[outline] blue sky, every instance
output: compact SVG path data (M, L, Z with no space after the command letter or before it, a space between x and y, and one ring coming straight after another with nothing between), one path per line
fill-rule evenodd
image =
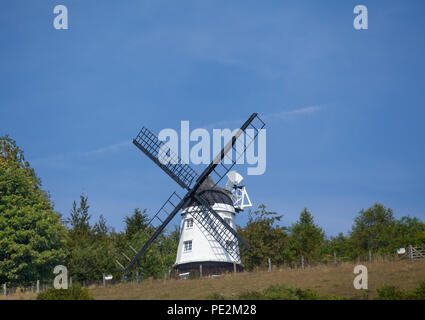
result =
M348 231L360 209L369 207L376 201L394 209L396 217L410 214L425 219L425 80L425 26L423 1L245 1L153 1L3 0L0 6L0 135L9 134L15 139L42 180L44 189L50 192L57 211L67 217L73 201L83 192L88 195L94 222L101 213L116 230L122 230L124 217L139 207L154 213L171 193L180 188L130 143L143 124L157 133L164 128L179 128L181 120L190 120L191 129L225 121L245 120L252 112L258 112L267 122L267 171L263 176L247 176L244 182L255 205L266 204L269 209L283 214L283 225L294 223L305 205L312 212L317 222L330 235ZM359 4L367 5L369 12L369 30L356 31L353 27L353 8ZM64 3L69 9L69 30L53 29L53 7ZM246 221L246 212L236 218L242 226Z

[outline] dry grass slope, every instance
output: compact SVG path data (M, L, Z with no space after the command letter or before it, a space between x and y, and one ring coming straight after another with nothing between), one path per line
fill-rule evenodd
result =
M318 292L321 296L336 295L351 299L370 299L375 296L377 288L387 284L410 290L415 289L421 280L425 280L425 260L412 262L403 261L393 262L375 262L371 264L363 263L368 267L369 279L369 290L355 290L353 286L354 273L353 275L354 264L342 264L338 266L320 266L303 270L285 269L275 270L271 272L264 271L227 274L217 278L208 278L189 280L148 280L138 284L131 283L114 285L106 288L95 286L88 287L90 291L96 300L106 299L111 300L118 299L144 300L159 299L180 300L178 299L201 300L212 294L219 294L225 296L237 295L251 291L260 291L272 285L280 285L284 284L305 289L312 289ZM8 299L35 299L36 295L32 293L25 293L6 297ZM0 299L5 298L0 295Z
M354 264L344 264L337 266L320 266L303 270L285 269L276 270L272 272L263 271L248 273L227 274L217 278L208 278L189 280L156 280L148 281L138 284L123 284L112 286L108 288L98 287L89 288L95 299L168 299L175 300L182 299L197 300L204 299L209 295L216 293L226 296L238 295L250 291L260 291L272 285L280 285L285 284L305 289L313 289L321 295L336 295L352 299L358 299L373 298L376 293L376 289L385 284L389 284L410 290L416 288L421 280L425 280L425 261L405 262L378 262L370 264L364 263L368 268L369 280L369 291L354 289L353 285L354 273L353 275Z

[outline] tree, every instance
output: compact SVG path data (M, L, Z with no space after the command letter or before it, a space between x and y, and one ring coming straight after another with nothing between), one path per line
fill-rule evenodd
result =
M325 239L325 235L322 229L314 223L314 219L310 212L305 207L300 214L299 220L291 226L291 246L298 256L302 255L307 262L312 262L318 259L320 255L320 249L323 244Z
M112 274L117 277L121 273L115 261L119 256L119 252L115 246L114 238L110 235L106 220L101 214L98 222L92 227L90 223L91 215L89 211L88 196L81 195L78 207L75 201L73 202L70 217L67 221L71 227L68 231L67 243L70 253L70 257L67 263L70 275L77 281L93 281L101 279L104 274Z
M106 219L102 216L104 215L100 215L99 220L95 225L94 224L93 230L95 237L96 237L101 240L106 238L107 237L109 232L109 228L107 225Z
M415 237L415 241L414 242L416 246L424 246L425 244L425 231L419 234Z
M129 239L133 238L139 231L144 231L148 226L149 219L147 214L147 210L145 208L142 213L139 208L135 208L134 211L133 215L129 216L126 217L124 221L126 225L125 232L128 238Z
M267 211L265 205L260 205L255 212L249 211L249 219L247 224L244 228L238 227L237 233L251 245L251 251L242 250L242 262L248 270L258 266L266 266L268 258L271 258L272 262L276 264L280 264L289 259L287 248L287 242L288 236L286 232L286 228L277 225L277 222L281 220L282 216L280 216L275 212Z
M162 260L160 273L166 272L168 268L174 264L176 260L176 254L180 237L180 228L177 226L175 226L174 230L164 235L161 235L159 241L159 249Z
M393 237L396 224L392 209L386 207L379 203L376 203L366 210L361 210L355 219L354 224L350 233L350 238L353 243L353 247L357 249L359 254L363 254L370 250L374 252L389 253L389 245ZM391 250L394 251L395 247Z
M403 216L403 217L395 222L394 230L391 235L390 245L392 246L388 249L394 252L397 248L402 247L406 247L409 245L414 245L419 246L423 244L420 239L425 237L425 224L416 217Z
M352 244L349 237L345 236L341 231L337 236L331 237L325 241L325 243L322 249L322 253L323 257L328 261L333 261L334 257L334 253L336 254L338 261L351 260L355 259L355 254L353 257L353 251Z
M70 213L70 217L67 221L72 227L72 231L76 237L86 237L90 235L92 230L90 224L91 215L89 213L88 197L82 194L80 197L80 203L78 208L75 200L73 201L73 205Z
M17 147L16 142L7 136L0 138L0 283L22 284L41 279L52 278L54 267L59 264L63 264L68 254L64 241L66 230L61 221L61 216L55 211L47 193L41 189L41 182L30 165L25 159L23 151Z
M150 277L161 276L168 271L168 269L174 263L180 234L179 228L176 228L170 232L163 231L151 244L143 254L136 262L130 272L130 276L134 276L135 272L139 270L139 274L143 277ZM131 216L127 216L124 221L126 225L124 236L116 235L117 242L117 246L121 252L126 253L130 256L134 257L134 253L129 249L130 247L140 249L148 241L149 237L154 232L154 228L149 225L149 221L146 208L141 212L137 207Z

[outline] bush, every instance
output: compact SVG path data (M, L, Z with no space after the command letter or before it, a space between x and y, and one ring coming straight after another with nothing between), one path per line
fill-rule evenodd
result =
M206 297L207 300L226 300L226 298L224 296L217 293L215 293Z
M375 298L375 300L403 300L407 298L406 293L405 293L399 288L395 286L389 285L385 285L377 289L377 294Z
M264 299L271 300L316 300L321 299L317 292L309 289L305 290L299 288L293 287L288 287L283 285L281 286L272 286L264 290L263 293Z
M38 294L36 298L38 300L94 300L94 298L89 292L87 288L83 288L79 286L74 286L68 289L59 289L51 288Z
M341 299L341 297L322 297L316 292L312 290L308 289L304 290L299 288L283 285L279 286L272 286L266 289L261 292L254 291L243 293L239 295L230 297L226 297L218 294L214 294L207 297L207 299L214 300L232 299L233 300L309 300L332 299Z
M414 300L425 300L425 280L421 282L420 281L419 287L415 289L412 293L412 294L410 298Z
M375 298L377 300L425 300L425 281L421 281L416 289L411 291L404 291L399 288L395 286L385 285L377 289L377 294Z

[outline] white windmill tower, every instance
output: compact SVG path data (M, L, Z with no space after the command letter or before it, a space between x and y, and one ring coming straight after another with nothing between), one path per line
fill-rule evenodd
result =
M241 271L243 268L240 259L238 242L235 236L227 239L224 247L214 238L208 229L203 227L190 213L200 211L195 203L188 203L184 205L181 215L182 217L180 228L180 237L176 260L174 267L179 274L195 273L202 272L203 275L216 274L236 269ZM207 200L212 207L231 228L235 229L235 213L241 211L246 207L251 206L250 200L244 186L239 185L243 177L235 171L230 171L227 175L228 181L225 189L215 186L213 181L209 176L198 190L197 194Z

